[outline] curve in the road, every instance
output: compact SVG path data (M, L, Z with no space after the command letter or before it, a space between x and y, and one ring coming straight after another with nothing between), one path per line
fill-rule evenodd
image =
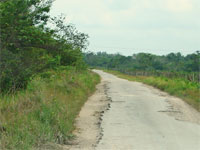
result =
M187 118L184 122L179 120L174 117L176 115L181 115L182 110L174 111L171 110L168 102L171 97L167 95L157 94L160 92L155 92L155 89L148 87L141 83L136 82L132 82L122 79L116 77L116 76L103 72L104 71L95 70L104 80L109 82L108 96L111 97L112 100L110 109L104 114L101 126L103 135L101 140L97 146L96 150L161 150L200 150L200 125L196 122L187 121ZM167 113L162 112L171 112L174 116L167 115ZM194 116L190 116L193 117L200 114L197 112L195 112Z

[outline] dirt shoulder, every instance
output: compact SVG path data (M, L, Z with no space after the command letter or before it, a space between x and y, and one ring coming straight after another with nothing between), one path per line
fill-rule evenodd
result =
M76 150L85 149L90 150L95 149L95 147L98 143L98 142L101 138L101 129L100 125L102 119L101 118L103 114L109 107L109 103L110 101L108 96L107 95L107 89L108 89L106 81L101 81L101 83L97 85L97 89L95 93L90 97L83 107L79 115L76 120L76 129L74 132L75 138L71 143L70 145L63 146L62 149L67 150Z
M152 131L151 129L154 129L154 125L150 128L152 122L158 125L155 131L160 130L165 136L162 135L162 137L170 137L172 134L175 135L168 139L165 139L164 144L167 141L174 141L173 138L178 139L179 135L179 129L181 134L182 134L184 127L186 130L186 135L193 133L193 128L189 128L194 125L197 129L200 122L200 113L194 109L189 105L182 100L176 97L171 96L168 94L150 86L142 83L134 82L129 82L124 80L118 79L120 84L116 86L117 82L113 75L103 74L103 79L100 84L97 85L97 90L88 100L85 104L76 120L76 125L77 129L73 132L77 137L72 141L70 145L63 146L59 149L68 150L93 150L100 145L100 150L103 142L106 143L103 134L103 132L106 137L105 133L109 133L111 128L120 127L120 123L116 124L116 126L110 127L106 130L105 122L105 118L109 119L109 114L111 114L111 120L118 117L118 121L123 120L123 125L124 123L127 128L131 128L131 130L138 129L133 133L136 133L141 130L141 131ZM120 99L119 102L125 101L129 104L120 111L122 105L121 102L119 108L115 109L114 108L118 103L113 103L114 99L111 104L111 92L114 97L117 93L115 100ZM119 117L126 109L126 114L136 114L130 116L130 118L126 115ZM184 137L181 137L184 142L185 139L192 141L189 135ZM165 125L173 126L173 130L166 130ZM131 141L136 143L139 135ZM141 121L133 120L132 126L130 119L133 119L136 118ZM155 137L159 139L159 135L155 134ZM172 117L165 117L164 114L168 115ZM128 121L124 121L127 117L129 118ZM143 112L149 111L149 113L144 113L142 116ZM111 123L107 123L109 127L109 125L114 122L111 121ZM131 136L126 136L131 138L133 136L131 133ZM145 123L141 124L139 123L144 121ZM149 118L150 122L146 123ZM126 88L129 87L126 84L130 85L130 88ZM108 83L111 88L108 88ZM121 93L116 92L121 90ZM144 134L141 134L142 139ZM112 108L114 113L112 115ZM124 126L122 129L123 131L124 133ZM127 103L123 103L124 106ZM189 122L186 124L183 122ZM142 144L138 146L146 145ZM113 110L118 110L117 112ZM104 116L107 114L107 117ZM141 142L142 140L137 141ZM134 94L130 93L134 92ZM117 115L117 117L113 116ZM181 128L177 127L181 126Z

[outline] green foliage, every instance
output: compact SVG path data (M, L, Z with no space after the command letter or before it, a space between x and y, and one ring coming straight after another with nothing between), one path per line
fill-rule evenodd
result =
M66 143L71 136L74 128L74 121L82 106L90 93L94 91L96 83L99 82L99 77L91 72L87 71L86 66L83 60L82 50L88 46L87 35L78 31L74 25L65 25L63 17L52 18L48 15L53 0L1 0L0 3L0 149L31 149L34 147L39 147L47 142ZM54 28L50 28L48 24L53 24Z
M85 53L85 60L87 64L93 67L101 67L110 69L123 70L130 70L135 71L133 70L142 71L160 71L181 72L199 72L200 62L200 54L198 50L196 53L190 54L186 56L181 55L181 53L171 53L165 56L159 56L151 54L146 53L142 53L134 54L131 56L125 56L118 54L108 54L105 52L98 52L97 54L91 53Z
M67 66L71 65L82 69L84 68L84 64L82 56L82 49L86 48L87 44L88 44L87 40L88 36L85 34L80 32L72 25L64 25L64 17L57 17L51 18L48 14L53 1L51 0L8 0L4 1L0 1L0 42L0 91L5 93L10 92L14 92L19 89L26 87L31 78L37 74L45 71L49 69L55 69L60 66ZM46 25L50 23L56 28L50 28Z
M196 53L190 54L186 56L181 55L181 53L171 53L165 56L159 56L151 54L145 53L133 54L133 56L125 56L118 54L108 54L105 52L98 52L97 54L91 53L85 53L84 57L85 61L89 66L93 67L97 67L115 70L131 75L154 76L160 76L170 78L177 78L177 77L185 79L194 82L200 82L199 69L200 71L200 54L198 50Z

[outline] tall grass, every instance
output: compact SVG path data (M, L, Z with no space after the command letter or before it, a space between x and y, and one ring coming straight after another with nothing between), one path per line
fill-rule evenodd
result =
M74 129L74 121L80 110L90 94L95 90L95 86L100 80L98 75L86 70L84 71L77 71L74 69L69 67L65 69L60 69L56 71L50 71L42 74L34 78L29 84L27 90L21 91L14 95L6 95L0 97L0 149L18 149L20 150L31 149L34 147L39 147L44 144L48 142L66 144L72 136L72 132Z
M200 111L200 85L197 83L188 81L181 78L177 78L171 79L164 77L158 77L152 76L148 77L144 76L133 76L124 74L117 71L105 70L103 71L105 71L113 74L121 78L123 78L132 81L136 81L144 83L155 87L170 94L181 98L186 102L196 109L196 110Z

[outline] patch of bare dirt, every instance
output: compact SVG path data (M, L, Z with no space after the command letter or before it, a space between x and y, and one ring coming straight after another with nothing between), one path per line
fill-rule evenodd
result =
M107 85L108 83L104 81L102 81L98 86L97 84L97 89L95 93L90 97L83 107L79 115L76 120L76 129L74 132L74 134L76 138L72 141L70 145L63 146L62 149L65 150L81 150L79 149L86 150L93 150L98 142L101 138L101 129L100 125L102 119L101 118L103 114L109 107L110 100L108 96L107 95L107 89L108 89Z

